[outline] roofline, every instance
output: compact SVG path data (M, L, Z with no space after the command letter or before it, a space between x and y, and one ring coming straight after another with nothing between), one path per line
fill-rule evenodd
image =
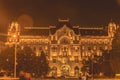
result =
M24 27L24 29L51 29L48 27Z
M83 29L88 30L86 29L93 30L103 30L103 27L99 28L100 27L92 28L93 27L85 28L81 27L78 29Z
M69 22L70 21L69 18L65 19L60 19L59 17L58 21L61 22Z

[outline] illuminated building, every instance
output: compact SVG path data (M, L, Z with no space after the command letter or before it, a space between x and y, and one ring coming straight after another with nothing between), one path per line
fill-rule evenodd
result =
M68 20L60 20L59 18L58 23L58 24L54 26L42 27L25 27L22 30L17 22L12 22L10 26L9 26L7 43L5 43L10 45L16 43L14 42L18 42L19 45L26 45L30 46L35 52L37 57L38 56L39 56L42 50L46 53L46 56L48 57L50 68L51 66L51 71L49 74L49 75L58 76L78 76L81 71L81 67L83 66L82 61L83 59L87 59L89 57L94 56L92 55L102 56L102 52L101 49L110 50L112 49L112 41L117 28L118 28L116 24L114 22L110 22L107 27L87 27L75 26L71 25L70 21Z

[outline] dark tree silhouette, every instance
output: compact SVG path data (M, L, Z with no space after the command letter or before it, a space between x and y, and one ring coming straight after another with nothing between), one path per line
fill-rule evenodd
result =
M17 66L16 64L17 68L17 73L18 75L19 71L24 70L24 71L32 73L33 72L32 69L34 66L35 54L31 49L30 47L26 46L25 45L23 49L20 48L20 46L17 46L17 58L16 56L17 60ZM1 69L3 69L8 72L12 74L14 70L14 57L15 53L14 50L15 52L15 47L14 46L10 47L9 46L3 50L0 54L0 63Z
M18 49L17 54L17 68L18 72L22 70L30 73L33 73L33 68L35 67L34 62L35 64L35 54L30 47L26 46L25 45L22 49L20 48Z
M114 77L114 73L110 64L110 52L108 50L104 50L102 51L103 53L102 60L103 58L101 68L103 73L104 73L105 76L110 77Z
M2 52L1 50L0 57L0 65L1 69L2 69L8 72L9 74L9 72L12 73L13 73L14 65L14 47L10 47L8 45Z
M45 53L42 51L40 56L36 56L35 54L30 47L24 45L24 46L22 49L21 46L17 46L17 75L20 71L24 70L22 71L28 72L32 74L34 74L34 76L39 77L45 77L47 74L49 70L49 66L47 58ZM14 52L15 48L14 46L12 47L8 47L1 52L0 55L0 68L8 72L13 73L14 69Z
M43 52L45 51L41 51L41 55L39 56L37 56L36 61L38 62L35 62L39 64L36 64L36 68L34 70L36 74L36 77L45 77L47 74L49 70L49 66L47 58L45 53Z
M104 73L104 76L109 77L114 77L114 73L111 67L110 62L110 54L108 50L102 50L103 54L104 55L100 56L94 55L94 58L90 58L92 57L88 58L88 60L83 60L83 63L84 67L83 65L82 69L83 72L87 71L87 68L89 68L89 73L92 74L97 77L101 72Z
M117 33L116 33L112 43L112 50L110 52L110 60L112 68L115 72L116 73L120 73L120 66L119 68L120 64L120 27L117 31Z
M42 68L41 72L44 77L46 76L49 70L49 67L47 58L44 52L42 50L40 58L41 60L41 70Z

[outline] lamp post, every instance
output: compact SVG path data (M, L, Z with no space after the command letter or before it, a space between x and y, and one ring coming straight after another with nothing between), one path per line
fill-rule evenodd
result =
M17 38L15 41L15 46L14 51L15 49L14 54L14 78L16 78L16 67L17 61L16 63L17 57ZM16 38L16 35L13 35L14 38Z
M92 80L94 80L94 75L93 64L94 55L92 54L91 58L92 64Z
M17 57L16 59L17 49L17 44L15 42L15 46L14 59L14 78L16 78L16 65L17 63L16 61Z

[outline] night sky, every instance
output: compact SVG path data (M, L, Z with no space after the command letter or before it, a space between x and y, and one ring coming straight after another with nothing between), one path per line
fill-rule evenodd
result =
M13 20L18 20L21 24L22 26L24 23L24 26L44 26L55 25L57 22L58 18L63 19L67 19L68 17L73 25L86 26L106 26L111 20L117 23L118 24L120 24L120 0L0 0L0 32L4 32L8 30L7 28L8 28L9 23Z

